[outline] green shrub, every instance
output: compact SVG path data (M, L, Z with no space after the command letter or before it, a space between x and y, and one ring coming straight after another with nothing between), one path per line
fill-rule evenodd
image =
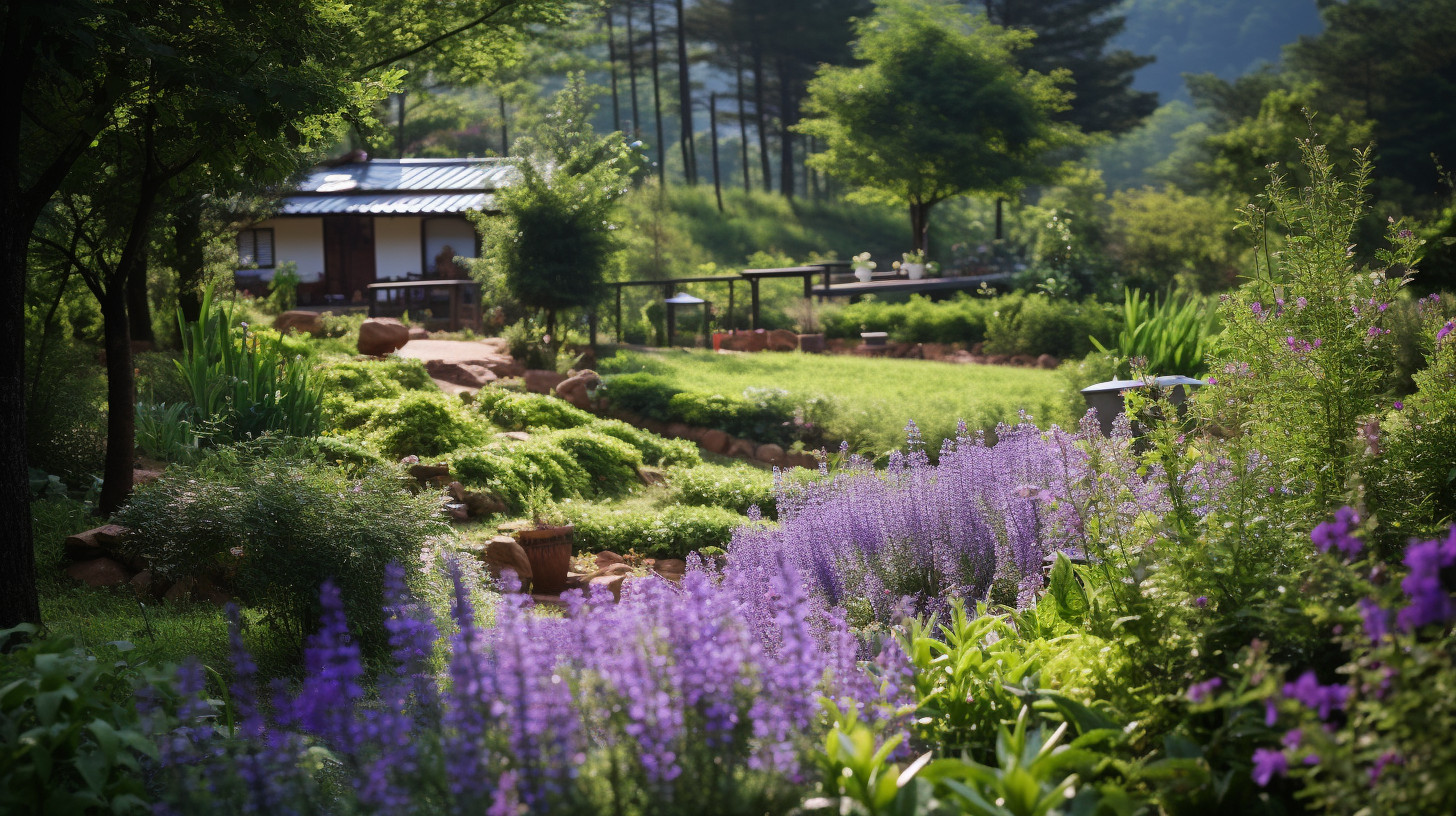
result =
M439 391L420 360L389 357L382 360L347 360L327 363L318 367L318 376L328 395L343 394L358 400L366 400L397 397L410 390Z
M1090 338L1094 336L1109 336L1116 328L1116 318L1108 306L1092 299L1080 302L1050 297L1044 294L1023 295L1019 293L996 300L996 309L987 322L985 351L989 354L1024 355L1036 356L1044 353L1063 358L1083 356L1093 349Z
M367 446L356 441L336 436L321 436L309 440L310 446L320 459L337 465L366 468L386 465L388 460Z
M952 300L936 302L917 294L904 303L890 303L868 299L822 315L825 332L828 337L858 339L861 331L886 331L898 342L924 343L928 342L971 345L984 339L987 321L995 307L996 300L976 297L959 292Z
M438 493L409 494L391 469L372 469L355 478L341 469L281 453L260 458L228 449L192 467L175 466L158 480L140 487L114 520L131 530L126 545L132 554L146 558L154 572L169 579L202 576L232 582L243 604L264 610L265 619L290 636L300 638L314 628L319 587L327 577L339 585L351 624L358 626L362 641L377 654L386 643L380 604L385 566L391 561L415 564L427 537L445 532Z
M628 373L608 377L603 387L613 407L651 419L665 422L673 419L669 404L673 397L682 392L662 378L648 373Z
M729 510L713 507L672 506L655 515L633 510L615 510L586 505L568 505L564 510L575 527L575 544L578 551L589 552L608 550L620 553L634 551L645 556L660 558L684 558L690 552L709 547L726 548L735 528L747 522L743 517Z
M669 401L667 410L670 420L683 422L689 425L722 430L730 434L764 443L791 444L795 437L795 408L787 393L768 389L754 389L750 398L695 392L684 392L674 395Z
M596 419L594 415L580 409L561 399L543 394L521 393L492 389L483 389L476 398L475 405L477 410L495 424L507 430L562 429L579 427L591 424Z
M534 486L548 489L553 500L586 496L590 495L592 480L588 473L574 457L552 441L541 437L535 437L525 443L510 447L519 476L528 489Z
M740 466L736 467L704 464L677 473L671 481L675 491L674 497L677 502L686 505L724 508L740 514L745 514L750 506L758 506L764 518L777 519L777 511L773 477L770 472L751 467Z
M463 484L470 488L487 490L504 500L511 512L519 512L525 508L525 498L530 486L526 459L513 457L510 448L500 444L494 444L487 447L458 452L450 457L451 473Z
M185 402L169 405L137 401L135 408L135 440L138 450L148 456L168 461L186 461L196 454L198 438L192 427L190 407Z
M409 455L436 456L461 448L483 443L489 435L490 428L458 400L439 392L411 392L394 400L369 403L376 408L363 428L368 439L386 455L398 458Z
M610 419L598 419L589 426L593 431L622 440L633 446L640 452L645 463L664 466L681 465L695 465L703 462L697 446L685 440L668 439L638 428L620 420Z
M637 470L644 460L638 450L622 440L584 428L572 428L551 433L547 439L570 455L591 479L591 495L615 496L628 492L638 481Z
M0 742L7 746L0 753L0 810L6 813L51 814L106 812L121 814L150 812L142 767L146 757L156 758L158 752L134 706L127 703L135 692L137 673L126 660L116 660L117 650L130 651L131 643L120 643L106 649L107 654L87 654L66 638L34 638L35 627L28 625L0 632L0 731ZM32 638L16 649L18 636Z

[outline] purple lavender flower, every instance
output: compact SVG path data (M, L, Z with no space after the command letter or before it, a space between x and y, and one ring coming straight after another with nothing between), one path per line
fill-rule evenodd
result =
M1214 677L1207 680L1190 685L1186 695L1188 700L1195 704L1201 703L1224 683L1220 677Z
M1358 601L1364 629L1372 644L1378 643L1388 635L1390 630L1390 615L1389 611L1380 606L1378 602L1368 597Z
M1252 759L1253 765L1252 778L1259 786L1264 787L1276 776L1284 776L1288 769L1288 760L1282 751L1263 748L1255 749Z

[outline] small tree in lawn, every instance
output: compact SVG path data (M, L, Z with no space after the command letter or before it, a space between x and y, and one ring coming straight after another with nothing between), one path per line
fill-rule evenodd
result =
M556 311L590 306L600 301L605 291L604 275L619 245L610 218L613 202L626 192L635 168L635 154L619 132L597 137L589 121L595 107L590 101L583 76L574 74L556 97L552 111L535 133L515 142L517 180L496 194L501 217L477 216L487 243L483 275L502 279L510 295L526 307L545 311L547 333L554 345Z
M826 149L810 158L810 165L860 187L855 197L908 203L916 250L925 250L930 211L938 202L967 193L1009 193L1027 184L1050 180L1056 169L1045 160L1049 151L1080 142L1080 133L1071 125L1055 122L1051 115L1067 107L1070 95L1060 87L1069 79L1063 70L1047 75L1019 69L1013 55L1032 41L1033 34L996 27L951 0L880 0L875 13L858 24L855 57L862 63L856 67L824 66L810 84L805 119L796 129L815 138Z

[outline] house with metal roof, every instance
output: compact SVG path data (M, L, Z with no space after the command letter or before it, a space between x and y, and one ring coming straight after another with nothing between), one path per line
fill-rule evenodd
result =
M297 189L282 198L274 215L239 232L238 238L238 286L262 288L280 263L293 261L300 277L299 300L300 304L363 303L368 286L376 282L468 277L456 258L480 256L480 239L466 214L471 211L494 211L494 191L509 183L515 172L506 158L372 159L359 153L348 160L316 168Z

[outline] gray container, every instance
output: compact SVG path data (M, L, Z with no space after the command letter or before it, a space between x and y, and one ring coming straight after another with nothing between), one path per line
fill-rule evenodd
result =
M1203 380L1177 375L1168 375L1145 380L1114 380L1092 385L1081 391L1089 408L1096 409L1102 434L1110 436L1114 422L1126 410L1124 394L1130 390L1145 388L1151 385L1158 388L1171 389L1170 401L1180 409L1193 389L1207 384Z

